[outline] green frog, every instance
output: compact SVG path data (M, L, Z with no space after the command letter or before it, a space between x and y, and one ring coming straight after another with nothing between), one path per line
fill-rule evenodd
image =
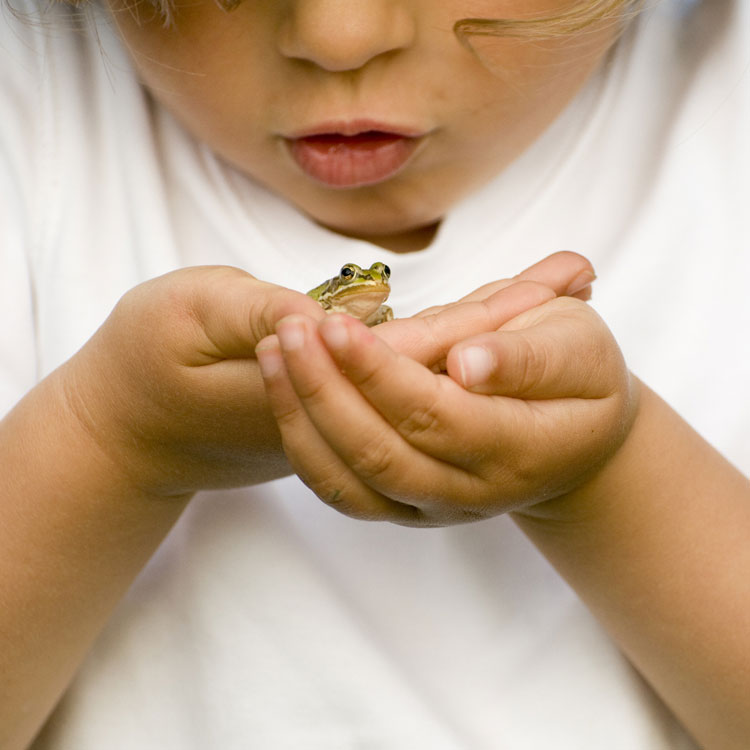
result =
M393 319L393 313L391 308L383 304L390 292L389 278L391 273L389 266L377 261L368 269L364 269L353 263L347 263L341 269L338 275L324 282L307 293L321 305L328 313L339 312L348 314L361 320L369 327Z

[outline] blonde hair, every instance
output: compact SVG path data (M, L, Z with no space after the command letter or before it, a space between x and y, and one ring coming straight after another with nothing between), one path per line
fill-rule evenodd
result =
M471 36L498 36L534 40L549 39L569 35L581 31L598 22L620 22L636 15L645 0L580 0L567 10L554 14L518 19L511 18L503 19L469 18L459 20L454 26L455 33L463 40Z

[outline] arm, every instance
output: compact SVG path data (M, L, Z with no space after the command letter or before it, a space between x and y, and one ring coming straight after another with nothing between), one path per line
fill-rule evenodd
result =
M323 316L317 305L307 296L262 283L233 268L187 269L140 286L126 295L94 337L72 358L25 396L0 423L0 686L0 747L6 750L25 748L49 714L115 606L197 489L259 482L289 472L276 427L267 405L253 350L257 340L272 330L276 318L296 310Z
M598 475L566 498L513 515L523 530L567 579L644 676L707 750L744 750L750 743L750 483L652 392L642 386L638 415L623 447Z
M628 372L611 334L590 308L573 300L551 300L505 323L499 331L466 338L447 350L447 376L429 372L350 320L326 320L315 327L296 316L279 322L280 345L273 338L259 345L259 355L275 364L266 373L266 385L292 463L322 498L349 515L412 525L450 524L510 511L524 530L574 586L641 672L699 741L712 750L743 750L750 740L747 700L750 690L750 489L745 479ZM477 350L487 353L489 367L479 377ZM304 334L298 346L290 347L287 326ZM336 416L342 411L355 415L351 429Z
M27 746L59 698L109 614L184 508L189 496L157 499L135 488L118 466L87 432L67 406L63 391L63 374L58 372L32 391L0 425L0 457L3 479L0 491L0 747L17 750Z

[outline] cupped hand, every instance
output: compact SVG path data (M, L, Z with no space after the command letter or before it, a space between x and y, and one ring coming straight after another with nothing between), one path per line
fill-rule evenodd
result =
M492 516L563 495L581 483L616 451L625 435L633 409L629 376L612 336L593 310L579 300L555 297L554 291L535 283L522 282L505 285L481 303L499 319L501 309L509 315L493 330L473 333L453 344L445 355L448 374L434 372L429 365L388 344L378 333L390 323L372 330L345 316L332 316L320 322L295 314L279 322L276 336L263 341L257 349L269 399L281 431L284 448L296 473L326 502L352 517L411 525L445 525ZM448 340L463 312L473 321L474 301L411 322L431 331L431 340ZM476 393L462 386L473 359L471 349L479 346L491 353L493 366ZM535 293L541 299L530 310L527 305Z
M240 270L228 267L191 267L143 283L126 294L93 338L58 373L71 409L101 447L143 491L163 495L180 494L206 488L236 486L264 481L291 472L282 450L276 422L270 412L254 352L256 344L274 330L278 320L292 313L302 313L312 321L325 316L318 304L308 296L261 281Z
M550 255L512 278L493 281L482 286L455 302L434 306L420 312L414 318L398 318L376 327L377 334L396 351L403 353L436 371L444 371L447 353L453 345L475 334L495 330L517 315L557 296L567 296L585 300L590 300L592 284L596 277L592 264L582 255L569 251L561 251ZM497 295L510 286L516 287L512 295ZM534 282L520 286L518 282Z

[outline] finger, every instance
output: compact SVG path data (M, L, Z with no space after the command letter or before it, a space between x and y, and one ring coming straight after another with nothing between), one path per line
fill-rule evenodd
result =
M382 490L384 486L396 486L401 500L407 498L429 518L438 518L442 522L456 523L486 517L509 509L523 497L518 490L526 486L525 477L532 477L535 452L532 448L540 433L528 425L538 423L524 400L468 393L445 375L434 375L413 361L389 350L369 329L344 316L332 316L319 325L321 335L339 368L413 450L396 457L386 473L376 460L366 465L369 485ZM560 423L571 410L562 407ZM555 443L552 435L546 447ZM425 477L419 485L416 477ZM563 403L553 403L553 410ZM423 462L424 455L433 461Z
M435 374L410 358L393 351L368 329L357 322L342 316L330 316L319 325L320 333L335 363L368 404L375 408L391 429L398 433L410 447L447 465L464 468L473 463L467 458L481 448L481 441L474 441L488 417L486 398L467 393L449 378ZM465 431L465 425L471 423L476 427L463 440L456 437Z
M270 406L278 424L285 452L295 472L326 504L347 516L361 520L389 521L406 525L419 525L421 514L415 507L393 501L369 487L357 477L323 439L309 418L295 392L287 373L277 337L271 336L260 342L256 350Z
M306 413L318 432L341 459L368 486L392 499L425 510L447 491L454 496L470 493L472 478L445 459L462 455L463 447L437 423L430 423L431 416L437 407L441 408L441 384L464 397L481 398L464 390L445 376L437 376L411 359L393 352L359 321L342 314L327 317L320 325L320 332L327 328L328 345L341 356L337 359L332 358L312 321L293 316L280 322L278 333L289 379ZM349 357L368 361L364 367L350 372L345 366ZM371 403L364 392L370 389L382 396L381 403ZM415 440L413 444L404 436L412 433L413 423ZM409 415L416 415L412 423L406 421ZM354 333L346 341L348 328Z
M522 281L533 281L548 287L558 296L567 296L576 297L585 301L591 298L591 286L596 277L593 267L585 257L570 251L560 251L549 256L526 269L513 278L488 283L465 297L462 302L483 297Z
M578 296L583 294L586 298L590 297L591 286L596 277L593 267L586 257L571 251L561 251L552 254L544 259L521 272L515 279L533 281L546 285L555 291L558 296Z
M522 280L499 289L489 296L447 307L432 315L394 320L378 327L373 331L395 351L405 354L428 368L444 363L448 351L456 343L479 333L495 330L527 310L538 306L554 298L554 292L541 284Z
M520 281L532 281L549 287L558 296L573 296L585 301L591 299L591 286L596 277L594 270L590 262L582 255L569 251L558 251L526 269L513 278L493 281L482 286L460 299L459 303L482 300ZM433 315L457 303L451 305L435 306L421 312L417 316Z
M620 386L619 375L624 369L621 354L609 330L592 308L568 298L559 298L513 320L503 330L477 336L454 347L447 357L447 372L456 382L477 393L501 395L525 399L582 398L604 398Z

